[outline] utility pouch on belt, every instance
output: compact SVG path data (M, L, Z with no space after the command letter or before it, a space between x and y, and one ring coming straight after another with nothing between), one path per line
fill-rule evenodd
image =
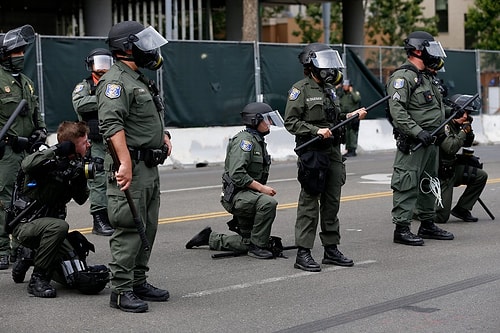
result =
M160 164L163 164L168 155L168 148L165 144L159 149L141 149L129 147L129 151L131 156L131 159L136 161L136 162L140 161L144 161L145 165L150 168L155 167Z
M439 165L438 173L438 177L443 180L445 180L449 179L453 177L455 172L455 165L453 162L449 163L441 162Z
M397 129L394 128L393 131L394 138L396 139L396 145L398 150L405 154L409 154L410 152L411 145L411 141L408 135L403 134L402 132Z
M317 195L324 192L326 185L326 176L330 163L328 155L320 151L307 151L299 156L298 163L298 176L297 178L303 189L310 195Z
M234 183L228 173L224 173L222 177L223 191L223 195L222 199L227 203L231 203L234 197L239 191L240 189L236 187Z

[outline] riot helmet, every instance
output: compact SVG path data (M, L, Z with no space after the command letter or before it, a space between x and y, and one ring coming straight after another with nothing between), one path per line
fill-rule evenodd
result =
M339 55L338 51L331 49L328 45L320 43L311 43L305 47L299 55L299 61L306 69L310 70L314 77L324 83L335 85L342 82L343 75L341 69L345 67Z
M134 21L123 21L113 26L109 32L107 42L111 51L116 54L123 54L128 50L132 50L132 58L121 58L134 61L138 67L145 68L152 70L157 70L163 65L163 59L160 51L160 47L168 43L152 26L146 28L138 22Z
M86 67L87 71L105 71L110 69L114 62L111 51L103 48L96 48L91 51L85 59Z
M427 32L423 31L417 31L410 33L404 42L404 47L408 55L422 59L423 62L426 67L437 70L441 69L444 65L444 58L446 58L446 54L441 45L439 41L436 41L432 35ZM421 51L421 55L417 55L414 51Z
M243 124L252 128L256 129L260 123L260 122L265 121L269 125L283 127L284 125L283 119L277 110L273 110L268 104L260 102L253 102L246 105L241 113L242 120Z
M14 51L18 49L24 49L24 47L32 43L35 39L35 33L33 27L30 25L24 25L24 26L17 28L11 30L4 34L0 44L0 58L6 57Z
M458 94L454 94L448 99L450 103L449 103L452 107L461 108L473 97L472 95ZM478 113L481 107L481 103L479 98L476 98L476 99L467 105L464 109L469 115L473 113Z

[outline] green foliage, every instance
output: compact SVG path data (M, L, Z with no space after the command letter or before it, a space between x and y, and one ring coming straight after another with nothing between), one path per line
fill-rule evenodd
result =
M424 18L421 6L422 0L372 0L369 7L369 16L366 23L366 29L369 42L374 45L395 46L403 46L403 42L407 35L413 31L418 30L426 31L435 36L438 32L437 27L437 17L429 18Z
M468 29L468 33L472 33L475 37L474 47L479 49L492 50L500 50L500 2L497 0L475 0L475 7L470 7L467 13L467 19L465 23L465 28Z
M301 31L294 31L291 33L295 36L302 36L302 43L307 43L318 42L323 33L322 16L322 4L310 4L306 6L306 18L303 18L300 13L294 18ZM330 23L330 43L335 44L342 43L342 6L341 2L331 2Z

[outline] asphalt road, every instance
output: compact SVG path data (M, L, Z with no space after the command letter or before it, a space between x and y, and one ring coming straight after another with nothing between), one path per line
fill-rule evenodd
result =
M109 307L109 288L94 296L83 295L57 284L58 298L43 299L30 296L26 291L27 282L16 284L11 280L11 270L0 271L0 332L308 332L500 332L500 252L499 239L500 145L474 147L490 176L482 200L497 218L493 222L478 203L472 213L480 219L477 223L461 222L452 217L448 224L442 226L456 235L453 241L427 240L423 247L411 247L393 243L391 218L392 196L389 185L393 152L362 154L346 161L347 182L344 187L340 215L342 239L340 249L355 261L354 267L323 266L321 273L311 273L294 269L295 250L285 251L289 259L260 260L244 256L213 260L210 255L216 252L203 248L187 250L184 244L207 224L217 231L226 232L229 216L219 205L221 166L210 166L203 168L161 169L162 197L159 228L150 263L149 282L170 291L171 297L167 303L149 303L149 312L141 314L126 313ZM277 191L278 212L272 234L282 237L284 245L292 245L299 185L296 180L296 165L292 161L272 164L270 183ZM91 234L91 220L87 204L79 206L72 202L69 206L68 220L72 228L84 232L98 250L87 258L90 264L109 263L108 238ZM322 261L322 249L318 239L312 252L316 261ZM463 189L458 187L455 191L455 200ZM412 228L416 232L418 225L416 221Z

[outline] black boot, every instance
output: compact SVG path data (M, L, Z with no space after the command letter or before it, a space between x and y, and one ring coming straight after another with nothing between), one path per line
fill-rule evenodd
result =
M438 226L431 221L422 221L420 227L418 231L418 236L428 239L447 240L453 240L455 236L451 233L438 227Z
M350 267L354 265L353 260L350 259L344 256L340 250L339 252L337 245L330 245L324 247L324 257L322 261L323 264L331 264L341 266L346 266Z
M126 291L118 293L113 291L110 296L110 307L119 309L123 311L128 312L139 313L148 311L148 304L136 296L133 291Z
M273 256L272 252L267 249L257 246L252 243L250 243L248 251L248 255L255 258L260 259L269 259L273 258Z
M348 149L347 153L344 154L343 157L355 157L357 156L356 151L355 149Z
M302 269L303 270L313 272L320 272L321 268L319 264L313 259L311 254L310 249L299 247L297 252L296 261L294 265L294 268Z
M419 246L424 244L424 240L420 237L416 235L411 232L409 226L397 225L394 231L394 237L393 239L394 243L398 243L408 245Z
M16 261L13 265L12 270L12 277L15 283L21 283L24 281L26 274L29 269L34 263L33 258L34 260L34 251L31 249L20 245L17 249Z
M114 230L111 226L108 217L107 210L103 209L105 210L100 210L92 213L93 217L93 226L92 233L98 235L106 236L110 236L113 234Z
M0 270L5 270L9 268L9 256L7 255L0 255Z
M50 285L50 279L47 275L38 270L34 270L28 285L27 289L28 293L33 295L37 297L48 298L52 298L56 297L56 289Z
M478 218L473 216L472 215L470 211L464 208L458 207L454 207L451 211L451 215L462 220L466 222L477 222L478 220Z
M207 226L201 231L197 234L189 241L185 244L186 249L191 249L196 246L196 247L205 245L209 245L209 239L211 232L212 234L212 230L211 228Z
M136 296L143 300L148 301L152 301L161 302L169 300L169 291L161 289L153 286L147 282L142 283L144 284L138 285L133 287L133 291Z

